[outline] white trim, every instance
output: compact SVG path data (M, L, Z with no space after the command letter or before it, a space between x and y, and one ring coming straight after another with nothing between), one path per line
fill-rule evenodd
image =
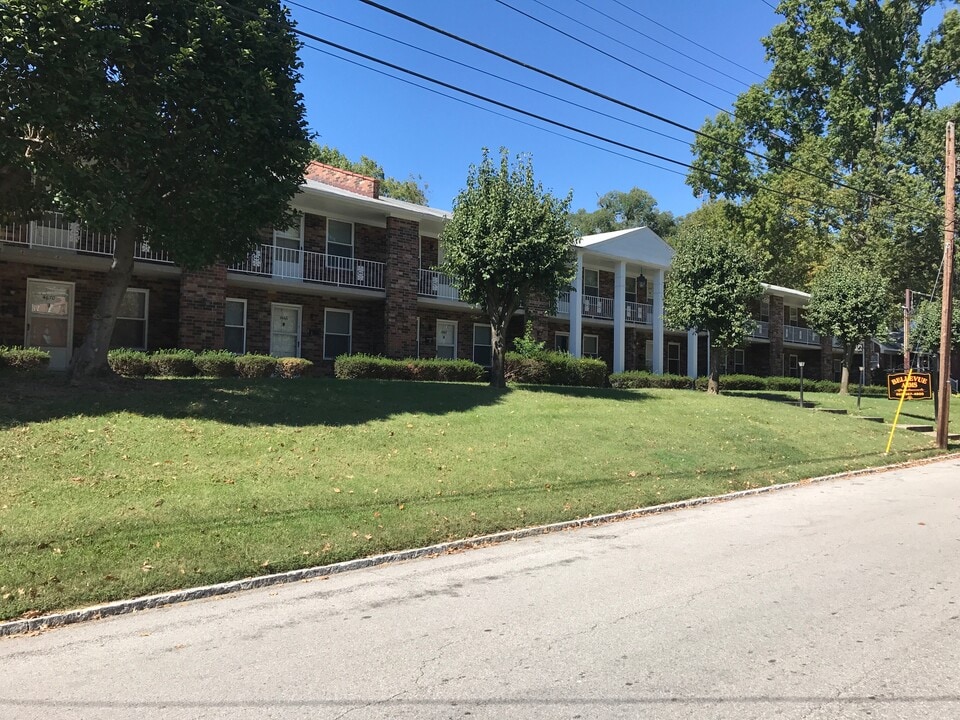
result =
M243 330L242 337L242 344L240 354L246 353L247 325L247 301L245 298L225 297L224 302L224 328L234 328L239 327ZM238 303L242 303L243 311L242 325L241 326L227 324L226 313L226 304L231 302ZM226 340L224 337L224 345L226 345Z
M297 312L296 345L295 353L294 357L301 357L302 310L304 306L294 304L270 302L270 354L276 357L281 357L275 353L274 344L274 328L273 324L274 318L274 313L277 308L295 308ZM280 333L283 334L293 334L291 333Z
M341 218L327 216L326 221L324 252L327 255L335 255L338 257L348 257L354 260L356 256L355 237L355 223ZM335 253L331 253L329 247L331 243L330 235L330 222L337 222L345 225L349 225L350 229L350 256L339 255ZM332 243L345 248L346 243L334 242Z
M416 355L418 360L421 356L421 319L418 315L416 318L416 348L417 346Z
M305 212L298 210L297 211L299 218L298 231L298 235L293 235L289 232L294 226L282 230L274 228L273 231L273 244L276 245L276 240L279 236L281 239L292 240L299 240L302 251L303 245L305 222Z
M349 328L350 332L346 335L348 342L347 355L352 354L352 350L353 310L338 308L324 308L323 341L323 360L332 360L336 357L328 357L327 350L327 336L345 337L342 333L328 333L328 314L332 312L337 313L344 313L348 315L349 319Z
M599 269L584 266L583 270L582 283L582 291L584 295L592 294L587 292L586 273L590 272L596 274L597 282L596 286L591 285L590 288L595 288L597 292L591 293L595 296L599 296L600 290L600 279L599 275L600 271Z
M144 297L144 314L143 318L121 316L118 308L118 314L115 321L126 320L143 321L143 345L129 348L139 350L147 350L149 344L148 340L149 336L148 332L149 328L149 289L127 287L124 294L131 292L136 293L142 293Z
M51 352L51 369L66 369L69 365L71 359L73 346L73 334L75 302L75 282L27 277L26 282L26 296L24 322L24 347L32 347L29 342L30 324L32 316L30 298L31 300L30 283L46 283L66 286L68 298L67 328L66 332L65 345L62 362ZM57 346L49 346L44 349L54 348Z
M667 342L667 365L666 372L669 374L681 375L681 344L678 342L671 342ZM676 347L676 373L672 372L670 365L672 359L671 356L671 349Z
M486 329L490 334L489 345L479 345L479 347L489 348L490 361L488 364L484 364L485 367L492 365L493 354L492 337L492 329L490 323L473 323L473 333L472 358L473 362L479 364L476 357L476 350L478 346L476 339L476 332L478 327Z
M588 334L584 333L582 336L582 346L583 350L582 355L584 357L600 358L599 349L599 335L595 334ZM587 352L586 341L589 338L594 338L596 345L596 352L591 354Z
M563 337L567 337L567 347L566 352L570 353L569 352L569 344L570 334L569 332L557 331L555 333L554 346L554 350L561 351L557 342L558 338Z
M439 317L436 322L435 343L435 348L437 352L436 357L441 357L439 354L439 350L441 346L439 343L440 337L439 327L440 323L447 323L453 325L453 354L451 359L457 359L458 329L458 321L444 319ZM449 347L447 344L441 347Z

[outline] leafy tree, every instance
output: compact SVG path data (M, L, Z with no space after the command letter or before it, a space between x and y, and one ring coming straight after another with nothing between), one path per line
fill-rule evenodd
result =
M668 237L672 232L676 222L671 212L658 210L656 200L647 192L639 188L635 187L628 191L611 191L602 196L597 203L597 210L589 212L581 208L571 215L571 223L581 235L589 235L623 229L646 226L663 238Z
M913 319L914 326L911 335L911 343L921 352L931 354L940 353L940 341L942 310L942 302L938 300L923 300L914 312ZM951 345L954 350L960 348L960 312L956 312L957 304L956 298L953 303Z
M841 377L840 394L847 394L855 344L866 341L880 331L889 317L891 306L888 295L888 281L862 261L854 257L836 258L820 271L813 281L810 301L806 308L806 318L811 327L822 335L833 336L844 344L844 361Z
M735 104L735 117L719 115L702 126L705 134L694 141L695 167L686 180L695 192L729 199L740 208L741 234L760 254L768 280L804 288L819 267L840 251L855 251L865 255L900 287L930 284L939 259L938 203L942 193L942 121L959 108L936 111L937 91L960 78L960 12L951 7L925 38L920 31L927 12L940 5L934 0L781 0L777 10L785 19L763 41L772 69L768 78L741 94ZM848 187L832 185L811 175L835 177Z
M153 0L148 4L105 0L9 0L0 5L0 162L6 176L33 177L30 191L0 198L0 215L23 218L47 209L58 210L100 231L115 233L116 242L113 259L81 348L74 354L70 373L76 377L103 370L118 309L132 273L136 243L144 241L154 250L168 251L180 266L195 268L243 256L258 240L258 228L282 227L292 219L287 205L301 182L308 150L302 99L296 88L299 75L298 47L287 12L278 0L234 0L229 7L212 0Z
M498 167L484 148L482 162L469 168L466 187L455 199L452 218L441 235L446 257L440 269L454 279L463 300L482 306L490 319L492 340L491 386L504 387L504 336L507 323L523 301L535 293L553 299L572 282L575 272L573 246L575 235L568 219L570 196L561 200L546 192L535 179L531 159L519 155L512 167L506 148L502 148Z
M699 222L683 222L675 235L676 252L666 280L665 319L668 326L680 329L694 328L709 332L712 346L708 393L719 393L719 357L721 352L739 346L754 329L755 323L750 311L750 305L761 297L762 291L758 265L750 252L725 231L722 222L708 221L701 214Z
M312 160L380 180L380 195L421 205L427 205L426 185L420 176L415 177L411 176L402 181L392 177L387 177L382 166L374 160L364 155L356 162L352 161L337 149L327 145L321 146L314 141L311 145L310 155Z

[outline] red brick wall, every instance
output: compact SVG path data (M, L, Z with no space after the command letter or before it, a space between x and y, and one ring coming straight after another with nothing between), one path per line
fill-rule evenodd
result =
M432 269L439 263L438 243L437 239L424 236L420 237L420 267L427 269Z
M179 347L199 351L210 349L222 349L224 341L224 323L226 280L226 265L220 264L202 270L194 271L184 271L180 283L179 314Z
M379 180L320 163L312 160L304 171L305 178L372 198L379 198Z
M599 273L599 285L600 297L605 298L614 298L614 292L615 274L611 272L600 270Z
M387 220L387 257L385 269L386 302L384 311L385 349L387 356L395 358L413 357L416 353L417 347L416 325L417 307L417 294L419 283L419 223L390 216Z
M386 251L387 235L385 229L354 222L354 258L379 262L386 262ZM304 250L309 252L326 253L326 235L327 217L310 213L305 213L304 228Z

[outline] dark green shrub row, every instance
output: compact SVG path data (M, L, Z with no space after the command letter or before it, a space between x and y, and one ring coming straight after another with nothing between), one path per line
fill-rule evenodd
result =
M481 365L465 360L429 359L411 359L395 360L372 355L358 354L356 355L341 355L336 358L334 366L334 376L340 379L368 379L467 382L479 382L484 379L486 371Z
M51 355L46 351L36 348L8 347L0 346L0 367L5 367L20 371L34 370L48 367Z
M271 356L251 354L235 355L226 351L207 351L199 353L189 350L160 350L151 354L141 351L125 349L119 349L108 352L108 363L113 372L126 377L162 376L175 377L189 377L195 375L210 377L226 377L259 378L277 375L283 378L295 378L309 373L314 365L311 361L300 358L276 358Z
M565 353L544 351L529 355L512 352L506 353L506 364L505 373L507 381L521 383L572 386L604 387L607 381L607 365L601 360L586 358L577 358Z
M678 389L690 389L694 382L693 378L686 376L667 374L659 375L644 371L629 371L621 373L612 374L609 379L611 387L618 388L655 388Z

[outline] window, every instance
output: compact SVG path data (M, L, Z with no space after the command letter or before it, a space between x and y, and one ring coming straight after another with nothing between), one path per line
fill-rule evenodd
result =
M457 323L453 321L437 320L436 325L436 357L441 358L452 359L456 359Z
M131 288L126 290L118 312L116 321L110 344L110 348L125 348L147 350L148 290Z
M795 377L799 375L799 366L798 362L799 360L797 354L790 354L788 360L788 373L791 377Z
M598 358L599 356L599 339L597 335L584 335L583 336L583 357Z
M599 270L583 269L583 294L586 295L599 296Z
M245 353L246 325L246 313L247 305L245 299L225 298L225 315L224 346L226 350L238 354Z
M351 354L352 326L352 311L326 309L324 316L324 348L323 355L324 359L335 359L338 355Z
M634 303L638 302L637 297L637 279L633 277L626 277L625 296L625 300L629 303Z
M569 333L561 332L557 332L555 336L555 349L559 352L569 353Z
M759 319L764 322L768 322L770 314L770 302L768 297L764 297L762 300L760 310L760 315Z
M488 324L474 324L473 335L473 362L486 367L490 367L492 360L492 345L491 326Z
M326 253L331 256L335 256L345 258L354 258L354 246L353 223L332 219L328 219L327 227L326 246Z
M790 306L789 309L789 326L799 327L799 308Z
M416 346L417 348L416 353L416 357L419 359L421 356L420 342L421 332L421 321L418 316L416 319Z
M839 359L833 359L833 369L834 381L839 382L841 381L843 365L843 361Z
M742 349L734 349L734 365L733 372L741 374L744 372L745 362L745 351Z
M672 343L668 343L667 364L667 373L675 375L680 375L681 373L680 352L681 348L679 343Z

